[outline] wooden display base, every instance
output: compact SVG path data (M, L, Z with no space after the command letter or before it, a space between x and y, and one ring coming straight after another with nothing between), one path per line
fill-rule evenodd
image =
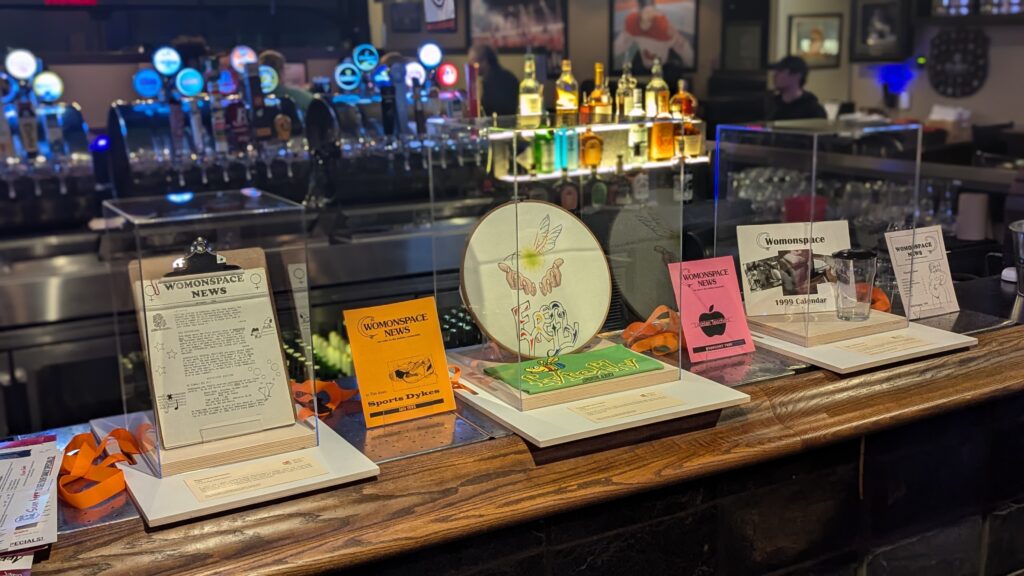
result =
M805 347L770 336L755 334L754 339L758 346L841 374L845 374L903 361L976 345L977 339L911 322L906 328L814 347Z
M313 459L328 472L316 476L203 501L198 500L185 482L191 478L206 477L216 473L229 473L242 467L263 464L271 468L282 456L271 456L160 478L154 476L145 462L138 462L134 465L118 464L123 470L129 493L146 523L153 527L196 518L311 491L377 476L380 468L326 425L319 426L319 446L290 452L288 457ZM123 416L91 422L94 430L117 428L123 421Z
M678 369L659 361L662 369L572 387L559 390L548 391L541 394L529 394L520 391L500 379L494 378L484 373L485 369L516 361L511 358L492 359L494 348L488 345L479 345L451 351L447 354L449 365L459 367L463 372L463 376L468 376L477 388L481 388L518 410L527 411L559 404L603 396L611 393L637 389L678 380ZM583 351L595 350L615 345L609 341L601 339L596 344L586 347Z
M636 390L619 392L601 397L599 401L613 401L636 396L639 392L659 394L683 401L680 405L611 420L594 422L572 409L595 403L594 399L582 400L544 407L524 412L513 407L474 383L471 377L462 379L470 390L458 389L459 398L515 432L536 447L545 448L611 433L706 412L713 411L749 402L748 395L685 371L673 371L681 379Z
M157 476L166 477L203 469L299 450L316 446L317 440L316 430L304 423L296 421L293 425L265 430L223 439L171 449L158 449L143 454ZM147 413L128 414L127 425L124 417L114 417L90 422L97 437L102 438L111 428L124 427L130 430L137 430L140 423L151 422ZM155 436L149 439L155 445ZM97 429L98 424L106 429Z
M863 321L846 321L837 319L835 311L827 312L758 316L748 316L747 320L751 331L805 347L812 347L905 328L908 323L905 317L877 311L872 311L868 319Z

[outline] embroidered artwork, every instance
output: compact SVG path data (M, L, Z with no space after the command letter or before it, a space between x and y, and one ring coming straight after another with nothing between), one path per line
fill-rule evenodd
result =
M550 203L534 201L505 204L485 215L469 239L463 263L463 295L468 307L483 331L493 340L508 350L526 357L551 357L576 351L587 343L600 329L607 315L611 294L610 274L603 250L588 228L572 214Z

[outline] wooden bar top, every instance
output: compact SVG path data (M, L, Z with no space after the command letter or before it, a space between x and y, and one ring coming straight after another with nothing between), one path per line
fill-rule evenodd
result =
M168 528L147 531L138 519L62 536L47 559L34 565L32 574L152 574L156 573L307 574L361 563L651 489L774 458L946 412L1024 389L1024 325L980 335L978 347L845 378L822 370L745 386L752 402L725 411L715 427L537 466L522 439L511 436L383 464L378 479Z

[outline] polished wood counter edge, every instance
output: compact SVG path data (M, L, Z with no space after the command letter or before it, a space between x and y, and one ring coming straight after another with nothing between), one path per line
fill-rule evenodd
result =
M1024 389L1024 325L981 335L975 348L847 378L820 371L744 386L752 402L724 411L716 427L537 466L521 438L511 436L383 464L379 479L163 529L146 531L139 519L62 536L47 559L34 566L33 574L159 574L164 573L307 574L369 561L643 491L851 438Z

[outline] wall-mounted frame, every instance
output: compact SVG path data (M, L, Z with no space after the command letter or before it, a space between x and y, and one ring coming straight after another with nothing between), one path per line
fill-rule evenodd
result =
M913 28L909 22L909 12L910 2L903 0L852 0L851 7L850 60L856 62L887 61L901 60L909 56L912 43Z
M523 53L528 51L548 53L560 58L568 52L568 26L567 19L568 9L566 0L469 0L469 44L488 44L501 53Z
M842 52L842 14L807 14L793 15L789 16L788 37L788 55L802 57L810 68L839 68Z
M430 25L425 19L423 2L404 3L391 0L384 0L384 21L387 28L386 33L386 44L389 49L399 51L408 54L414 54L421 44L429 39L438 44L446 54L466 53L468 47L469 39L468 1L454 1L455 15L455 31L432 31L428 29ZM421 30L417 32L405 32L394 29L392 20L393 16L392 10L402 4L413 6L418 10L422 21ZM397 8L401 12L404 8ZM428 2L433 0L424 0Z
M722 70L729 72L746 72L761 71L767 69L767 30L766 21L760 20L732 20L723 22L723 27L721 51L722 55Z
M625 61L631 62L633 75L648 75L655 56L660 59L664 67L683 72L696 70L697 62L699 0L610 0L610 45L609 57L610 67L613 72L620 72Z

